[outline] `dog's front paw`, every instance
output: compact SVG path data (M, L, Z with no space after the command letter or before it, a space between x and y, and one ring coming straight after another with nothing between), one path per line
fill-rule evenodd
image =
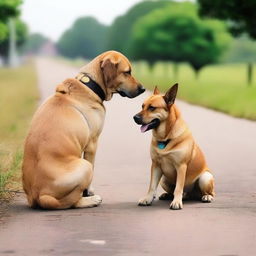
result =
M138 203L139 206L150 206L152 203L154 199L154 196L148 195L144 197L139 200Z
M177 210L179 210L183 208L182 200L180 200L174 199L170 205L170 209Z
M204 195L202 198L202 202L207 203L211 203L213 200L213 196L211 195Z

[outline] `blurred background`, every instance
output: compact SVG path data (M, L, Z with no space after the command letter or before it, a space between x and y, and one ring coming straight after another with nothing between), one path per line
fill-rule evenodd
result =
M9 186L8 180L19 169L22 156L22 144L32 115L36 108L40 96L37 87L37 76L34 58L53 58L60 62L77 67L82 66L86 62L106 50L118 50L132 60L135 76L150 90L157 84L163 92L175 82L179 82L180 88L179 97L185 101L211 108L238 117L256 120L256 76L255 72L256 48L256 21L254 13L256 9L256 0L224 0L170 1L163 0L151 1L130 0L126 1L110 0L106 1L100 0L89 1L81 0L68 1L58 0L0 0L0 154L0 193ZM15 178L13 178L11 189L15 189Z

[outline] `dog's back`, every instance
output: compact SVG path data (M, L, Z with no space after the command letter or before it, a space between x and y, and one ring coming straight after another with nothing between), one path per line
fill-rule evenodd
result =
M80 112L76 109L76 105L74 100L59 93L56 93L55 95L47 99L39 108L36 112L32 120L29 132L25 142L23 163L22 168L22 172L23 188L27 195L29 206L36 207L39 203L41 207L45 208L42 202L50 201L53 202L53 199L47 199L39 201L40 194L51 193L53 184L59 176L68 171L67 168L69 161L73 159L80 159L83 151L90 139L91 133L90 135L89 125ZM53 189L55 193L61 197L62 192L55 188ZM54 204L57 205L56 201Z

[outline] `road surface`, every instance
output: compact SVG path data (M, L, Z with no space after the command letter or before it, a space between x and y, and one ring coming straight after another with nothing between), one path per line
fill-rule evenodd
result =
M150 175L150 162L149 149L151 133L141 134L139 128L132 120L132 116L139 111L143 100L148 95L144 94L132 100L122 98L118 95L113 98L111 102L106 102L107 115L105 125L101 136L96 159L95 175L93 183L96 193L103 197L103 204L97 208L56 211L33 210L28 208L23 195L17 197L11 205L8 214L0 228L0 255L12 255L25 256L50 255L131 256L154 255L194 256L232 256L252 256L256 255L256 152L256 123L249 121L233 118L223 114L181 102L177 102L197 141L205 153L209 164L213 171L216 181L216 198L213 204L204 204L200 202L185 202L183 210L177 211L169 210L169 202L156 200L151 207L137 207L137 200L146 193ZM56 85L66 78L74 76L77 70L59 62L46 59L37 59L38 81L42 100L53 93Z

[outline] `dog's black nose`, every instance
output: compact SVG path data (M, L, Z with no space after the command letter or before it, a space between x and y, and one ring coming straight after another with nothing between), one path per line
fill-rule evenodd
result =
M142 117L138 114L136 114L133 118L136 123L138 124L142 124Z
M138 89L139 94L143 94L141 93L145 92L145 89L141 84L138 88Z

